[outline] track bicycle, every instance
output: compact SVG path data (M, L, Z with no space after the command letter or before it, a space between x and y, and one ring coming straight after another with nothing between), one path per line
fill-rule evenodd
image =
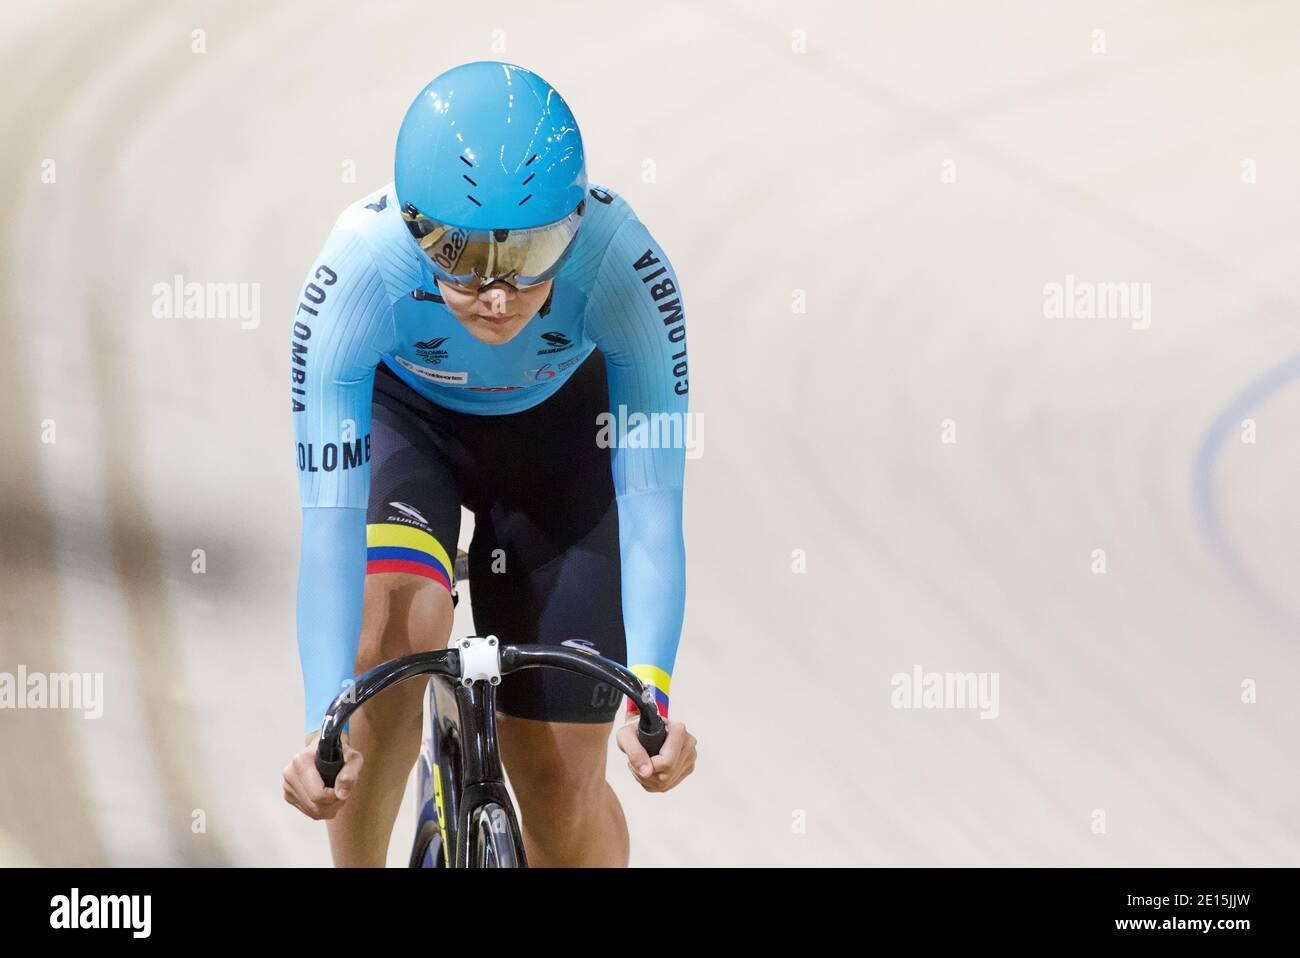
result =
M504 645L491 635L454 639L447 649L414 654L386 662L364 673L332 703L323 720L315 761L325 785L332 788L343 765L341 736L349 717L369 699L398 683L428 675L428 721L419 759L417 831L409 861L410 867L527 867L520 825L506 786L498 746L495 712L496 687L505 675L526 668L556 668L580 674L612 686L636 703L639 712L638 739L649 755L657 755L668 735L651 691L627 667L587 649L534 644Z

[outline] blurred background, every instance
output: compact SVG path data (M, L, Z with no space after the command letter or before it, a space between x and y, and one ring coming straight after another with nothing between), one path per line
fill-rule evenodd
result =
M325 830L282 803L279 771L303 742L294 610L299 518L289 410L289 323L303 277L342 208L391 179L392 146L406 105L432 75L467 59L502 58L536 69L565 95L583 125L592 181L623 193L672 258L687 296L692 408L704 421L703 447L687 473L688 609L672 704L701 740L697 774L671 795L644 795L616 760L609 773L628 811L635 865L1294 865L1300 857L1300 646L1298 459L1300 336L1294 278L1299 255L1298 13L1289 2L1013 3L910 2L420 3L49 0L0 6L3 227L0 237L0 673L102 673L102 713L0 708L0 865L326 865ZM997 674L996 718L968 709L896 709L894 676L915 671ZM1150 292L1145 315L1059 318L1045 289L1115 282ZM177 283L238 284L250 309L168 315L165 290ZM403 863L415 820L408 795L389 860Z

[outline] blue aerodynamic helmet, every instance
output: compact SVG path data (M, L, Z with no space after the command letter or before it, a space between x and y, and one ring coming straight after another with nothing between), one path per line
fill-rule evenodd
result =
M582 219L587 186L582 138L574 116L558 92L535 73L514 65L491 60L460 65L436 77L420 93L406 113L398 136L395 167L395 191L406 225L425 253L436 276L449 283L475 284L501 280L520 287L541 282L555 275L573 243Z

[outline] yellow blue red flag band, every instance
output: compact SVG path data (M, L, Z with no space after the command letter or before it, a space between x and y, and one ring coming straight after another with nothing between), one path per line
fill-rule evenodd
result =
M630 670L646 684L653 687L655 695L657 708L661 716L667 717L671 679L669 674L656 666L645 664L630 665ZM629 713L638 711L636 703L629 701L628 706Z
M421 529L401 524L385 523L367 525L367 574L391 572L405 572L438 581L450 590L453 580L453 566L446 551L433 535Z

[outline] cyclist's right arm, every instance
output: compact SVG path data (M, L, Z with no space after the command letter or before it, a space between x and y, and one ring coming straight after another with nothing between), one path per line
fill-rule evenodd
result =
M304 682L307 733L317 730L327 708L353 674L361 624L366 558L365 518L369 483L371 401L374 371L380 352L388 348L392 337L392 301L363 237L345 224L346 213L309 271L296 306L292 329L292 401L296 455L303 520L297 602L297 635Z

